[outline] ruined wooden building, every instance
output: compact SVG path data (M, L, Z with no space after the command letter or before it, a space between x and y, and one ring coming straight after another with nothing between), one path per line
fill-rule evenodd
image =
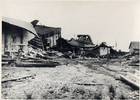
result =
M112 46L109 46L105 43L107 42L103 42L99 45L96 45L92 51L91 55L95 56L96 57L109 57L107 56L111 57L115 57L118 56L118 52L115 50L114 50Z
M57 48L56 49L62 52L66 52L70 51L75 54L78 55L83 55L81 54L86 53L90 51L94 48L95 45L93 44L91 39L89 35L77 35L77 38L76 39L72 38L73 39L67 40L62 38L58 39L57 44Z
M55 47L57 43L57 41L61 36L61 28L50 27L42 25L34 25L36 31L39 36L40 37L37 37L33 38L30 42L29 40L29 44L35 47L36 48L40 48L44 50L45 50Z
M35 36L37 37L38 36L32 24L30 23L19 20L14 19L10 18L3 17L2 20L2 55L6 55L14 57L15 56L16 56L19 50L22 49L23 52L27 52L28 50L28 41L35 37Z
M139 54L140 52L140 42L136 41L132 41L129 46L129 52L132 54Z

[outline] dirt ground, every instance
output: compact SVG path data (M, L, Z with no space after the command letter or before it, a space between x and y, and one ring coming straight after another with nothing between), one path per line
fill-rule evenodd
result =
M120 74L124 74L129 71L133 71L135 68L131 66L128 66L124 64L120 64L119 62L107 63L106 64L96 63L94 59L83 60L77 59L69 60L71 59L67 59L61 58L63 59L55 59L60 62L61 62L61 66L51 67L19 67L3 66L2 69L2 98L9 99L77 99L88 99L109 100L119 100L123 99L138 100L139 98L139 90L136 90L119 80L120 76Z

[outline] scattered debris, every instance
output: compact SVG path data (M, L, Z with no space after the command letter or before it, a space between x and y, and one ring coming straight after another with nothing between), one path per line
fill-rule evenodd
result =
M14 81L20 81L26 79L30 79L28 78L34 79L34 76L36 75L29 75L31 76L20 77L22 78L15 79L3 80L2 83L4 83Z
M99 85L103 85L105 84L93 83L74 83L74 84L87 86L94 86Z
M140 72L138 71L134 72L136 73L128 73L124 76L125 75L121 75L121 80L133 87L137 87L135 88L138 89L140 88L140 83L139 85L140 79Z
M16 66L19 67L55 67L59 65L59 63L58 62L50 61L36 61L32 60L34 61L25 61L27 62L23 61L16 62Z

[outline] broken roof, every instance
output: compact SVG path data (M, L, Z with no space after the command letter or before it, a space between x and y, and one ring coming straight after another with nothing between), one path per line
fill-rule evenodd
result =
M111 46L109 46L104 42L103 42L98 46L100 47L104 47L111 48Z
M86 44L79 42L79 41L72 38L70 41L68 41L69 44L73 46L78 47L91 48L95 46L90 44Z
M32 33L37 36L38 36L33 26L29 21L29 23L24 21L19 20L11 18L3 17L2 20L2 22L7 23L11 25L13 25L24 29Z
M96 49L97 49L101 47L111 48L112 50L112 47L105 44L107 43L103 42L99 45L97 45L93 48Z
M36 32L40 35L43 35L44 37L44 35L49 37L50 36L54 35L55 34L60 34L61 32L61 28L50 27L42 25L36 25L35 28Z
M79 43L79 42L72 38L72 39L68 41L69 44L73 46L79 47L83 47L83 44Z
M136 49L140 49L139 46L140 46L140 42L138 41L132 41L129 46L129 50L131 48Z

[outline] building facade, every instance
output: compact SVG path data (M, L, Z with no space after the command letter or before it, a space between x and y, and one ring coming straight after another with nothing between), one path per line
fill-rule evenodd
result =
M5 18L5 16L2 20L2 52L3 56L5 54L7 54L13 57L16 56L19 50L22 49L23 52L27 52L28 48L28 41L35 37L36 36L38 36L35 30L32 25L32 24L22 21L13 19L11 18Z

